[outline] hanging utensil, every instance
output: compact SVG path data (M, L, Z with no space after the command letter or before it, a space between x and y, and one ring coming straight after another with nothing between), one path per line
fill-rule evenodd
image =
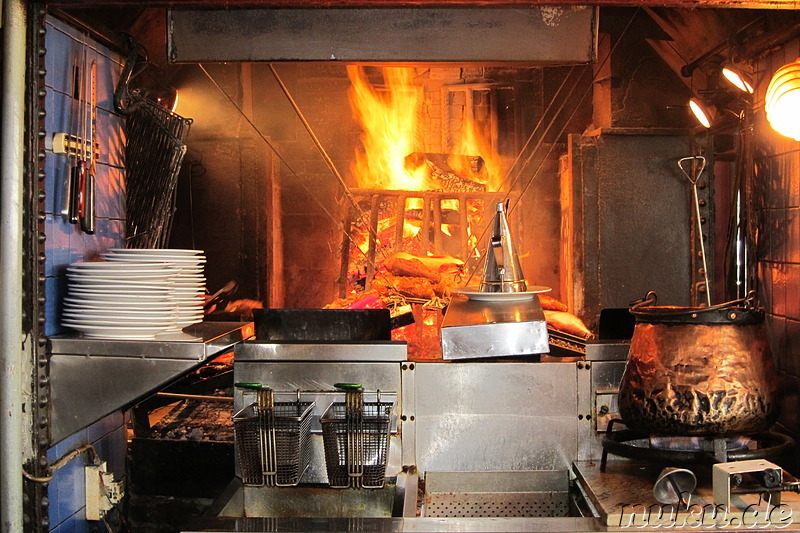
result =
M692 185L692 192L698 236L701 252L703 273L706 295L707 305L711 307L711 287L710 287L702 223L699 205L698 187L697 182L705 167L706 163L705 156L693 156L685 157L678 160L678 167Z
M89 152L82 192L83 202L83 210L80 216L81 229L88 234L94 234L95 230L95 178L96 164L94 147L95 143L96 119L96 62L92 61L90 69L89 84L89 89L90 97L88 103L88 126L89 132L88 136Z
M68 219L70 223L76 224L80 222L83 206L83 190L85 182L86 168L86 108L85 104L86 96L86 69L87 65L86 50L84 46L80 62L76 69L76 83L78 87L77 93L79 118L78 123L78 130L75 135L76 143L75 155L76 161L70 172L68 190Z

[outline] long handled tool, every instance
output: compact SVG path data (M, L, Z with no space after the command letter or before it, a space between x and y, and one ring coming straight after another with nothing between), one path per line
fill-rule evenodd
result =
M88 136L89 150L88 160L81 194L83 201L83 208L80 214L80 224L83 231L88 234L94 234L95 230L95 182L96 162L94 146L95 144L96 122L96 62L92 61L90 68L90 75L89 98L88 102L89 110L88 128L89 132Z
M711 307L711 288L709 283L709 279L701 216L699 206L698 187L697 182L705 167L706 163L705 156L693 156L685 157L678 160L678 167L686 177L692 186L692 192L698 236L701 252L703 273L706 292L707 305ZM687 162L689 164L687 169Z

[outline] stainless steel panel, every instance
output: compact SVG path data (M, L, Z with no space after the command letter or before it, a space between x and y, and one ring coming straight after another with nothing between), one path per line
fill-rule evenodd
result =
M549 353L549 345L545 319L538 297L526 300L506 302L483 302L459 297L453 299L446 312L442 323L441 338L443 359L448 360Z
M542 470L567 470L577 454L577 379L575 363L417 363L415 368L416 440L417 467L421 471Z
M125 357L133 357L159 359L175 359L200 361L229 348L253 335L253 322L218 322L210 321L196 324L185 328L182 332L161 334L152 340L128 340L87 338L79 334L69 334L50 337L51 353L62 355Z
M392 517L397 488L395 484L388 484L381 489L361 490L335 489L317 486L281 487L244 487L244 516L272 517Z
M402 8L381 7L371 8L280 9L178 10L169 12L168 37L169 59L174 62L311 60L322 61L419 61L432 62L467 61L490 62L506 61L545 64L590 63L596 59L596 9L586 6L560 7L552 6L472 8L458 7L439 8L406 6Z
M585 356L587 361L626 361L630 346L630 340L623 340L607 341L603 340L591 341L586 342L586 352Z
M157 359L63 355L53 355L50 360L52 421L51 426L51 442L56 443L114 411L127 406L147 394L157 390L198 365L197 361L174 359Z
M407 357L407 343L398 341L352 342L330 343L284 342L271 343L262 341L253 340L242 343L236 347L236 361L308 361L331 362L358 361L368 362L383 361L405 361Z
M425 473L425 493L436 492L515 492L538 491L567 491L569 487L568 470L539 470L535 471L503 471L481 472L444 472L430 471Z
M317 402L312 417L312 457L310 466L302 480L303 483L328 483L325 467L323 441L320 432L319 417L333 401L343 401L344 394L336 391L334 384L341 382L361 383L366 391L365 401L375 401L374 391L380 390L382 400L393 400L395 404L394 412L396 420L390 440L386 474L390 477L395 476L402 470L401 451L402 423L399 419L403 406L401 395L401 363L314 362L310 363L238 360L238 349L234 366L234 382L256 382L268 385L276 391L305 391L303 398ZM253 400L243 394L242 390L238 389L234 391L234 408L236 412Z
M594 395L591 386L592 381L591 377L594 367L594 363L585 362L580 362L576 364L577 372L577 384L578 408L576 420L578 427L578 439L577 458L592 457L596 451L599 444L594 429Z
M204 322L186 329L180 334L159 336L159 340L147 341L89 339L74 335L57 336L50 339L50 364L52 399L51 404L51 439L54 444L112 412L130 405L143 396L157 390L197 366L206 359L231 348L235 343L252 334L252 323L226 322Z
M404 466L414 466L417 464L416 457L416 395L415 390L416 384L415 375L416 363L405 363L401 365L401 375L402 389L401 393L402 403L401 418L403 425L402 455L401 459Z

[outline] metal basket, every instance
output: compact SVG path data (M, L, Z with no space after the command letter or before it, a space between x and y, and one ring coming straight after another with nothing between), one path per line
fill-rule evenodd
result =
M327 472L330 488L380 488L384 487L393 403L380 401L380 390L376 402L363 402L363 389L359 386L347 384L353 389L346 389L346 402L334 402L326 409L320 420L322 428ZM345 384L337 384L337 387L344 388Z
M311 414L314 408L314 402L301 402L299 390L296 402L274 402L274 392L269 387L262 387L255 384L236 384L242 388L255 389L257 393L257 402L247 406L234 415L234 432L241 477L243 484L255 486L296 486L309 465L311 452L310 441Z

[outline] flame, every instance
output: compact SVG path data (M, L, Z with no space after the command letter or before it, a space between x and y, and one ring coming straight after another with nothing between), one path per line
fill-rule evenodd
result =
M481 172L475 173L466 163L466 158L449 158L448 163L457 174L469 177L475 181L486 185L488 191L497 191L502 183L502 172L503 162L500 156L493 148L488 140L488 135L482 132L474 120L465 117L459 143L453 148L452 153L465 155L480 156L483 160L483 166Z
M347 69L352 85L350 96L351 106L364 131L362 138L364 152L357 151L352 170L360 187L399 190L424 190L428 173L425 167L407 168L406 156L418 151L419 123L418 117L423 96L422 88L413 85L413 70L409 68L384 68L383 73L386 84L386 91L379 92L369 84L361 67L348 65Z
M359 188L420 191L436 188L429 178L431 171L425 161L412 161L409 155L427 152L423 137L423 126L421 118L425 115L423 88L415 83L414 68L386 67L382 69L384 85L380 90L370 84L363 67L351 65L346 68L352 87L349 94L352 111L362 128L362 147L357 148L354 162L351 169ZM448 164L457 175L485 185L489 191L496 191L501 184L503 161L492 146L486 128L481 128L472 117L472 113L462 110L461 131L451 132L456 144L450 148L451 154L461 156L481 156L484 166L476 172L467 157L449 157Z

